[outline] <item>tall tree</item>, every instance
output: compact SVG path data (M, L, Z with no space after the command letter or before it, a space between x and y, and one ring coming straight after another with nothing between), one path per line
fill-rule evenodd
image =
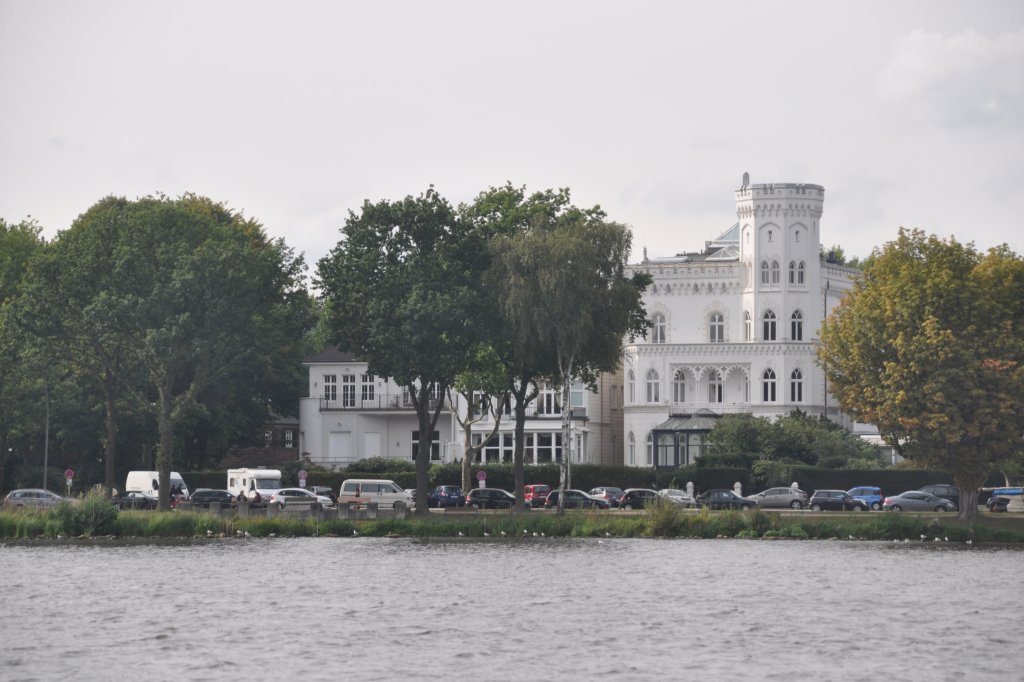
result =
M594 387L599 373L614 371L621 361L624 337L644 334L647 325L642 294L650 280L645 274L625 275L632 237L628 227L609 221L599 206L581 210L571 204L568 190L539 192L526 199L524 190L507 186L484 194L478 199L479 213L486 216L490 206L497 236L492 242L493 263L490 279L511 342L504 344L511 374L518 389L542 376L552 379L562 390L562 485L564 489L571 449L570 428L570 387L575 379ZM525 420L525 411L517 404L517 454L522 434L519 427ZM521 495L520 484L521 457L516 458L517 498Z
M885 440L907 458L950 471L960 491L960 518L971 519L977 515L976 494L990 471L1004 461L1019 457L1024 445L1024 261L1004 246L980 254L973 246L901 229L899 237L874 254L860 279L823 326L819 357L831 389L844 409L860 421L876 424Z
M471 484L471 466L475 458L498 432L504 412L510 398L507 388L506 374L494 349L490 345L481 344L467 355L467 366L456 378L451 390L456 391L462 398L465 409L464 414L457 411L455 415L464 434L463 455L461 466L461 486L464 491L469 491ZM489 416L493 419L490 433L483 437L474 445L472 427ZM457 401L449 399L453 405Z
M370 372L389 377L405 387L416 410L420 447L416 459L416 514L426 514L431 437L445 403L442 398L467 363L467 351L475 347L482 327L476 321L486 309L481 303L479 282L487 262L485 242L469 223L463 220L447 201L431 187L419 196L396 201L364 202L360 213L350 212L339 243L318 265L318 286L331 307L332 341L367 360Z
M187 194L181 198L149 197L134 201L117 198L105 198L56 238L53 267L40 270L33 297L19 318L30 327L40 318L49 324L35 329L42 337L71 340L70 349L80 366L92 368L104 380L110 375L141 404L153 407L159 434L156 466L160 473L160 508L169 509L169 477L182 424L190 416L207 416L217 405L209 397L223 391L222 384L247 377L250 401L267 407L272 377L293 374L309 314L308 297L303 286L304 263L280 240L269 240L258 223L206 198ZM44 314L49 303L56 314Z

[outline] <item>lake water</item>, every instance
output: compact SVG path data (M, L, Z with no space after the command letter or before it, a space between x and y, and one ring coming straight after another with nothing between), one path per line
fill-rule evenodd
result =
M425 541L406 539L269 538L130 545L96 543L1 545L0 680L394 680L711 679L741 677L752 680L1024 680L1024 599L1021 588L1024 551L929 542L893 543L818 541L547 539Z

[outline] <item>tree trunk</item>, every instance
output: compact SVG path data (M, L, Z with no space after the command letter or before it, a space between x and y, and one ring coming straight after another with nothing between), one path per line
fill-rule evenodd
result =
M958 480L957 484L959 491L959 506L958 519L965 522L974 522L980 518L980 514L977 501L978 491L983 484L983 480L968 482L966 485Z
M104 380L106 433L106 437L104 457L105 461L104 482L106 495L110 496L115 486L116 442L117 438L115 404L115 396L113 382L113 378L108 377Z
M515 409L514 446L514 480L516 503L516 509L523 512L527 509L524 496L525 479L524 468L525 427L527 403L524 399L529 386L524 383L521 391L512 391L516 400Z
M157 451L156 464L159 485L158 496L158 510L163 511L170 511L170 475L173 458L173 432L172 399L169 387L161 386L159 390L158 425L160 443Z
M562 445L562 453L560 471L560 490L558 504L558 515L564 514L565 491L570 484L569 471L571 464L571 454L572 450L571 437L571 417L569 405L570 397L570 381L563 371L561 391L562 395L561 415Z

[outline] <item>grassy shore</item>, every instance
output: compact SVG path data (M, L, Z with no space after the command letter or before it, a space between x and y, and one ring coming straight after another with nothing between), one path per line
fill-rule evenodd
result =
M385 537L446 538L453 537L518 539L540 537L697 538L805 539L941 541L965 543L1024 543L1024 517L985 515L968 525L947 514L852 513L848 514L741 512L717 512L684 510L672 505L661 505L641 513L572 511L561 516L545 513L473 513L356 521L283 518L231 518L196 512L117 511L111 507L86 504L43 512L0 512L0 540L84 537L155 538L362 536Z

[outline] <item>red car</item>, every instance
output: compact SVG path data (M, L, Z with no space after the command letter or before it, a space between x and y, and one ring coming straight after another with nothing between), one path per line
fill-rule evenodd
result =
M525 502L529 507L534 508L543 506L546 498L551 491L550 486L543 484L530 484L524 486L524 494Z

